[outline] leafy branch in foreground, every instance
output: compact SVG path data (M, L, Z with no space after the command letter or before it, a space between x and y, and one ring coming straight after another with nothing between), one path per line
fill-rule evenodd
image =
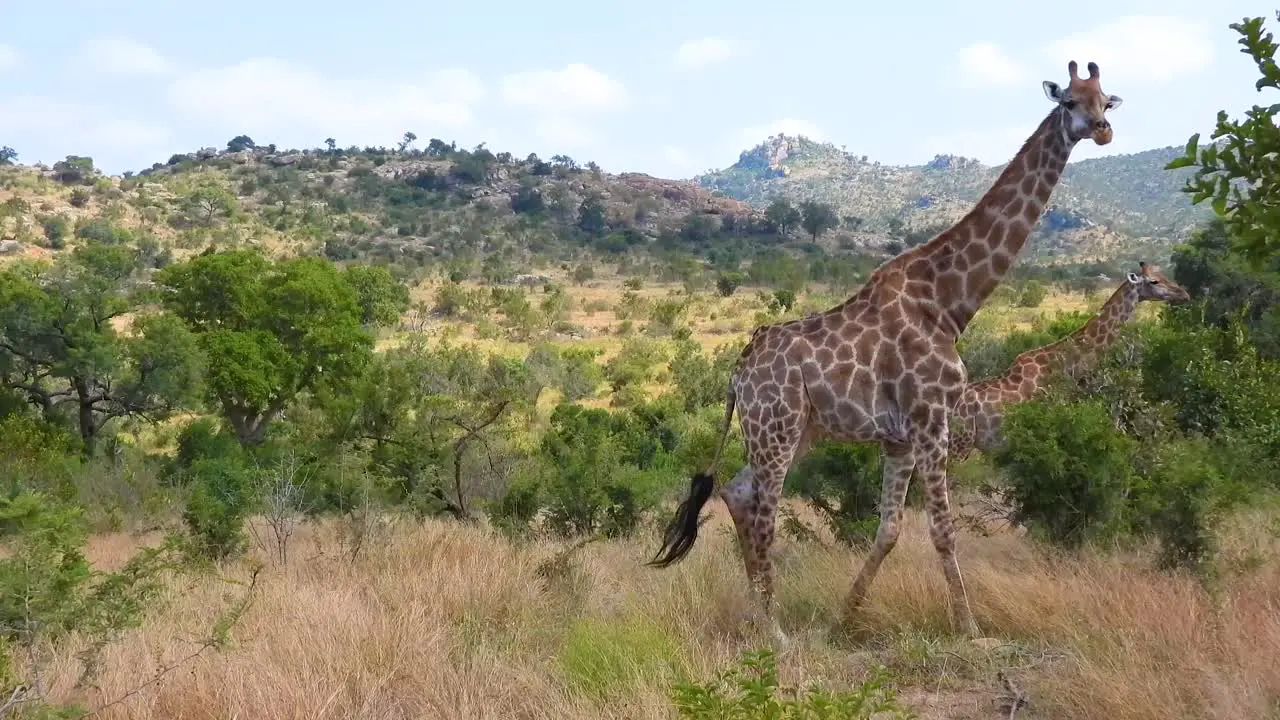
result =
M0 720L12 715L77 718L86 717L127 699L208 649L225 646L229 632L248 607L258 577L255 571L244 600L217 620L208 639L201 641L197 650L176 662L162 667L155 677L102 708L89 712L77 706L49 703L46 676L52 647L71 640L84 645L77 657L83 667L76 688L91 685L99 669L101 652L126 631L139 625L163 586L163 573L176 567L172 542L140 550L119 571L108 573L93 570L84 554L88 528L80 509L38 493L24 492L0 501L0 537L6 556L0 560ZM21 668L11 664L20 657Z
M1274 172L1276 154L1280 152L1280 128L1276 127L1275 117L1280 110L1278 103L1267 106L1255 105L1246 112L1243 120L1230 119L1225 110L1219 111L1215 129L1211 137L1216 142L1204 148L1199 147L1200 133L1190 136L1184 155L1166 164L1166 170L1196 166L1196 173L1188 179L1183 191L1190 194L1193 205L1210 199L1215 213L1222 218L1242 255L1255 262L1260 262L1280 251L1280 184L1280 175ZM1240 35L1241 52L1253 58L1260 75L1254 86L1259 93L1265 88L1280 89L1280 69L1275 60L1277 46L1271 32L1264 32L1262 17L1254 17L1228 26Z

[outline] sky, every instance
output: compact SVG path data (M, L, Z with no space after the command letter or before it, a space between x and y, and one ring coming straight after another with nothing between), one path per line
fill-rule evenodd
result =
M1237 116L1252 105L1278 102L1253 88L1256 71L1228 24L1259 14L1276 26L1271 7L1232 0L1076 0L1072 3L1007 0L866 3L669 1L417 2L398 0L180 3L167 0L0 2L0 143L17 149L20 163L53 162L69 154L88 155L109 174L141 169L179 152L216 147L241 134L282 147L319 147L331 136L341 145L394 145L406 131L471 147L596 161L606 170L682 178L735 163L740 152L779 132L822 140L887 164L922 163L940 153L965 155L993 165L1008 160L1051 107L1040 86L1044 79L1066 85L1068 60L1099 63L1103 90L1125 100L1111 115L1116 140L1102 148L1083 141L1071 160L1183 144L1194 131L1209 136L1219 108Z

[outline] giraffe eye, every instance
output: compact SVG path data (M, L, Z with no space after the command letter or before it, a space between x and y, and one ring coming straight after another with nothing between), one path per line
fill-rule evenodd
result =
M1062 104L1069 110L1075 110L1077 105L1077 101L1073 100L1068 100Z

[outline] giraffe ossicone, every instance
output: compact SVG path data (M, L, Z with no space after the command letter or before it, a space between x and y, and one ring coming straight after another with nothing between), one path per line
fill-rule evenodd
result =
M852 585L845 603L845 621L853 621L883 561L898 540L907 486L914 472L925 481L931 539L939 555L948 586L954 622L963 633L978 635L960 572L945 476L948 444L948 411L964 391L966 374L954 343L1008 271L1045 207L1075 144L1090 137L1099 145L1112 141L1112 129L1104 113L1120 105L1120 98L1102 93L1097 65L1089 62L1089 78L1079 78L1072 60L1066 88L1047 80L1043 90L1055 105L973 209L949 229L881 264L854 295L832 309L803 318L756 328L739 358L729 381L721 440L709 469L693 477L689 494L679 505L651 566L666 567L686 556L697 538L700 511L714 493L724 500L734 523L748 581L776 640L786 638L773 612L774 576L771 551L783 481L789 469L818 438L880 444L885 461L880 519L875 541ZM726 484L718 485L715 476L736 408L749 463Z

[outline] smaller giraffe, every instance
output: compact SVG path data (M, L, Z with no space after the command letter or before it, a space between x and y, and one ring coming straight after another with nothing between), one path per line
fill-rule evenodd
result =
M1140 262L1140 273L1131 272L1094 317L1072 334L1048 345L1021 353L1003 374L969 384L950 413L950 461L959 462L975 449L990 452L1002 443L1000 430L1005 406L1028 400L1043 389L1054 371L1064 369L1074 372L1087 366L1118 338L1119 330L1132 316L1141 301L1156 301L1179 305L1190 300L1189 292L1163 275L1157 267Z

